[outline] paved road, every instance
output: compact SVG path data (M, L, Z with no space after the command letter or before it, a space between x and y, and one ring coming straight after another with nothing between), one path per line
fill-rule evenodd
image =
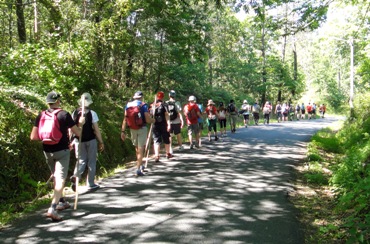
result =
M112 177L101 182L102 188L94 192L80 195L78 210L63 210L64 222L54 223L43 217L48 206L17 222L9 228L1 230L0 243L78 243L82 242L93 243L285 243L304 243L303 231L296 217L297 211L287 199L287 192L294 190L291 181L295 165L304 158L307 142L314 132L329 125L334 119L327 118L308 121L291 122L238 129L236 133L228 136L217 142L205 142L201 149L185 149L170 161L165 159L159 163L150 165L150 170L146 176L137 178L132 175L132 170L119 173Z

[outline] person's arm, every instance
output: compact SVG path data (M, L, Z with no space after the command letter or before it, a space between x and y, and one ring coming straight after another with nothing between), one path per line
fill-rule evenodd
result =
M170 132L171 128L170 117L169 113L166 111L165 113L165 117L167 124L167 131Z
M121 139L123 142L126 138L125 129L126 131L126 118L127 114L125 110L124 117L122 122L121 131Z
M103 151L104 149L104 144L103 142L101 133L99 128L98 123L94 123L92 124L93 126L94 132L97 138L99 145L99 151Z
M30 139L33 140L40 140L38 133L38 127L34 126L32 129L30 136Z
M179 111L178 113L178 117L180 118L181 124L181 128L183 128L184 124L184 120L182 115Z

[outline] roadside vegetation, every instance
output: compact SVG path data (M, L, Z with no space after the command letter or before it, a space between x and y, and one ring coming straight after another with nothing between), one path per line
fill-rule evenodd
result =
M307 243L315 243L318 239L322 243L369 243L370 237L370 207L369 203L370 195L370 106L369 102L370 93L359 97L356 101L354 118L349 118L342 123L320 131L313 136L309 144L306 162L299 167L296 185L297 191L290 196L291 201L301 210L300 220L305 224L307 232L306 237Z

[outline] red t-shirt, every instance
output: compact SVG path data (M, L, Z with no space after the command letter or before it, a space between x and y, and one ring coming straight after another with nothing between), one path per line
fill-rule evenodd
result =
M209 105L211 106L207 106L206 111L206 113L209 119L216 119L216 115L217 111L216 107L213 105Z
M188 103L188 104L184 106L184 114L186 118L187 123L188 125L193 124L197 124L198 122L198 117L197 113L199 112L200 114L200 110L197 104L193 103Z
M311 112L312 110L312 106L311 105L307 105L307 107L306 108L308 112Z

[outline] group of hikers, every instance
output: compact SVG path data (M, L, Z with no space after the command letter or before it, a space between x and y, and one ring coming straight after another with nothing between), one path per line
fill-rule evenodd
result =
M255 125L258 125L261 111L264 118L264 124L269 124L271 114L276 113L278 122L296 119L304 119L307 110L308 119L315 118L317 109L316 104L308 103L307 107L302 103L295 106L289 103L282 103L278 102L275 108L267 101L262 107L256 102L250 106L245 99L239 110L232 99L226 107L222 101L217 106L213 100L208 100L205 109L201 103L197 103L195 95L189 96L187 104L183 107L176 99L176 92L172 89L168 94L169 100L164 100L165 94L161 91L156 94L154 102L150 104L143 102L144 94L140 91L135 92L131 101L126 104L121 129L121 137L122 141L126 140L128 130L136 153L136 159L135 176L144 176L151 143L153 139L154 161L159 163L161 145L163 142L167 160L173 157L172 134L177 138L178 150L184 150L181 132L186 123L190 149L201 147L201 134L206 124L208 128L208 140L218 140L217 123L220 127L220 137L226 136L227 119L229 120L231 133L235 133L238 116L243 116L244 126L248 127L251 115ZM77 161L74 172L71 177L72 189L76 192L76 182L88 166L88 172L86 182L89 191L100 187L95 181L97 152L104 150L103 140L98 124L99 119L97 113L89 108L93 101L90 93L84 93L78 101L79 107L71 114L61 108L61 96L55 92L49 92L45 100L49 108L38 115L36 119L30 136L31 140L41 140L43 145L43 151L54 182L54 192L51 205L47 212L46 216L54 221L61 221L62 217L57 212L69 208L70 204L63 198L63 191L68 172L70 157L70 151L74 148ZM325 103L318 108L323 119L326 111Z

